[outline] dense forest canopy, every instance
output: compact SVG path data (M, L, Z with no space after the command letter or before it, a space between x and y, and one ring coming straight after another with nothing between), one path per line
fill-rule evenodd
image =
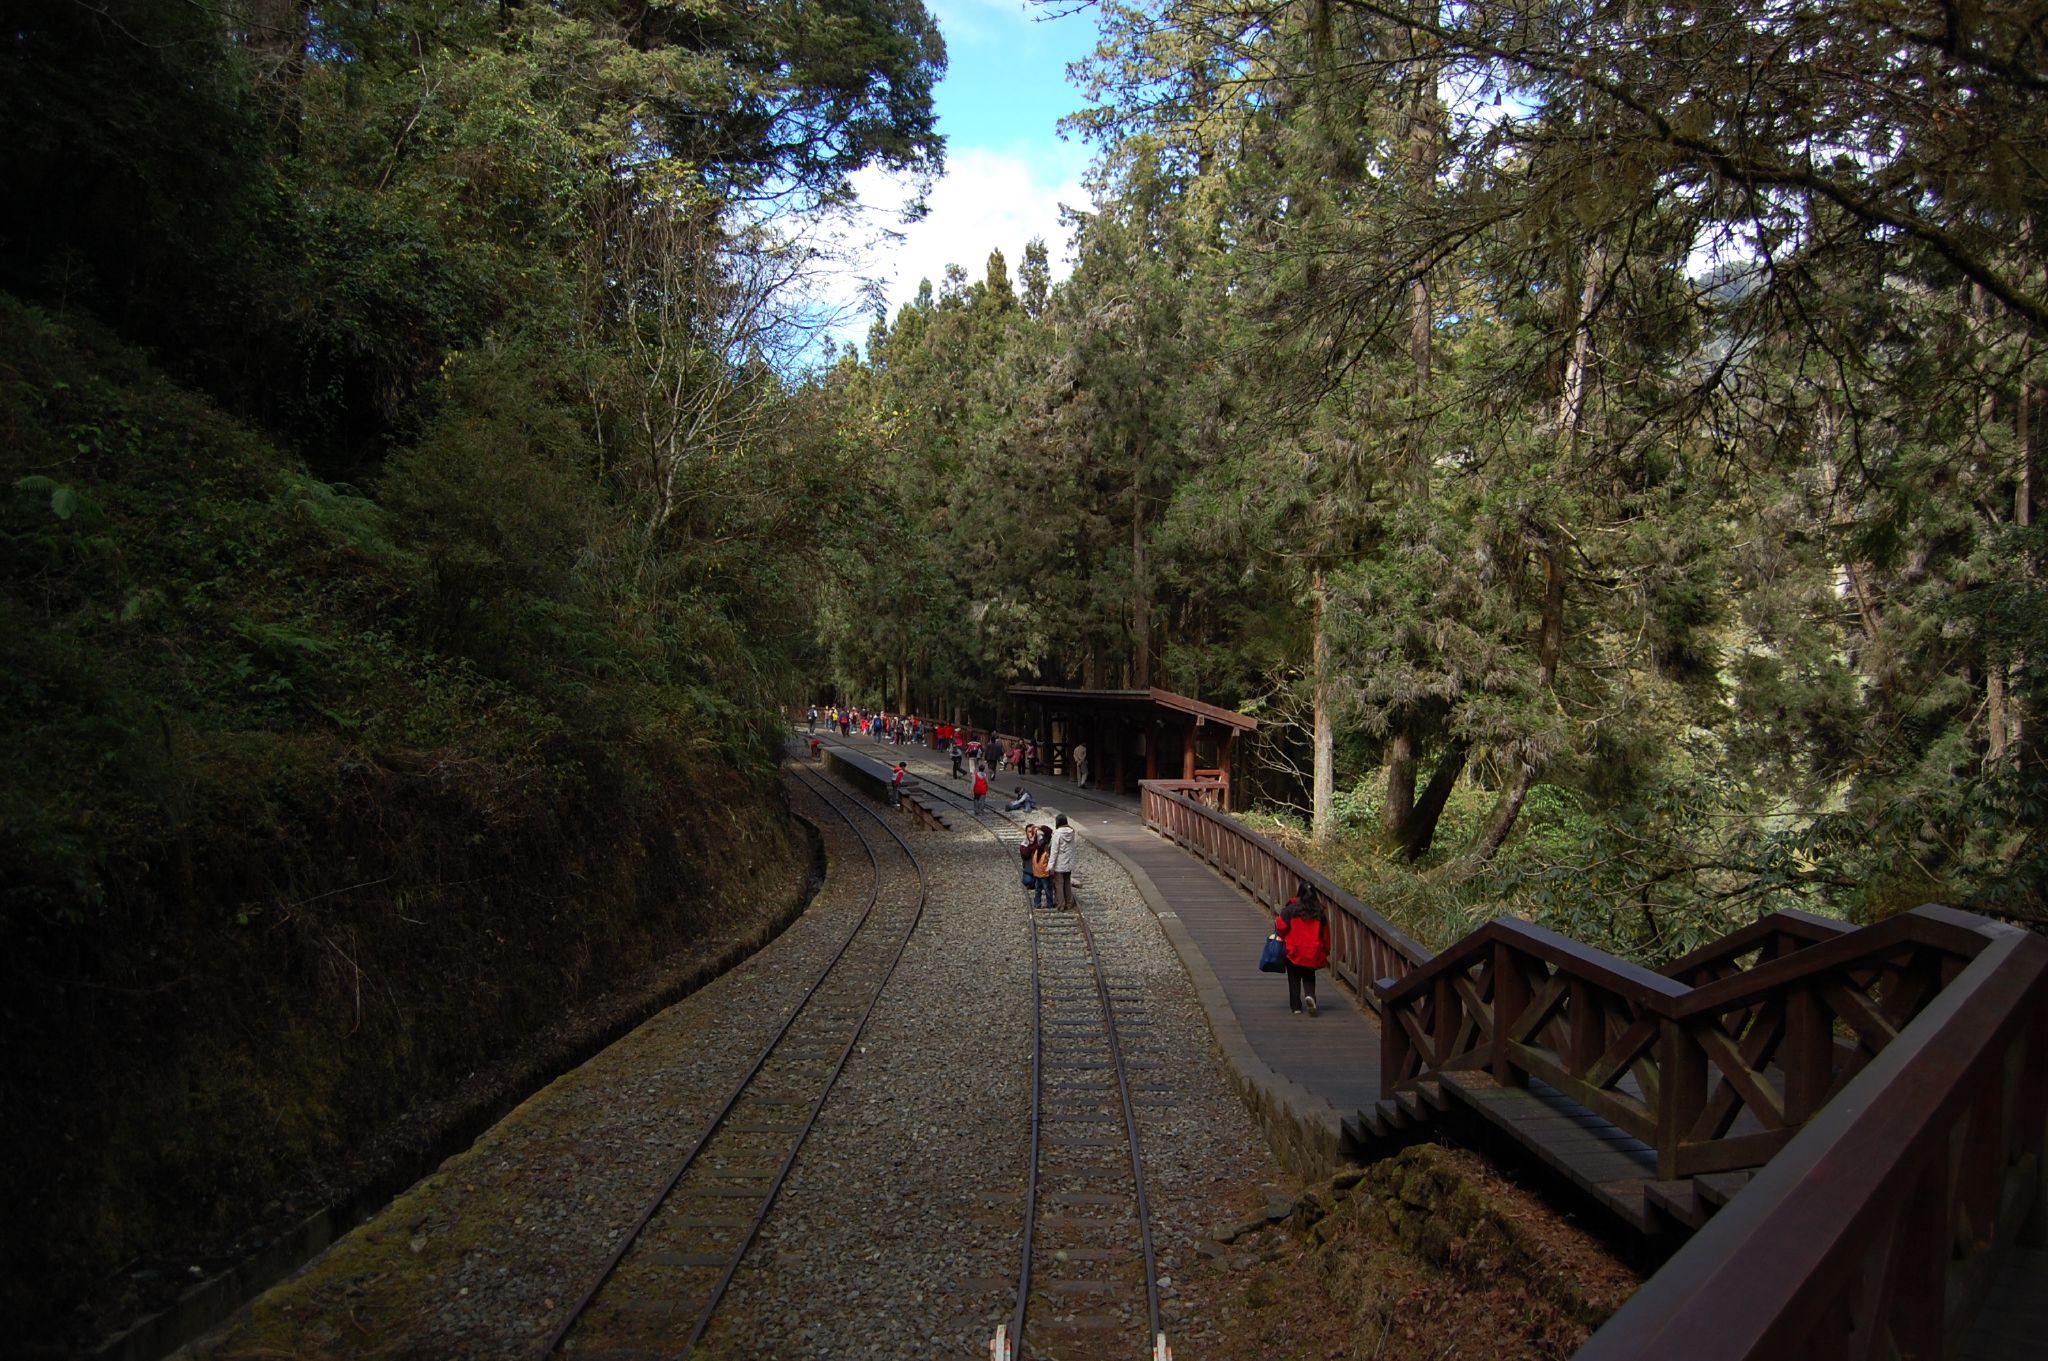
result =
M2043 551L2036 485L2048 300L2048 39L2026 5L1804 0L1745 6L1534 0L1101 3L1076 131L1099 152L1062 281L1049 244L961 263L825 364L806 282L858 170L938 174L941 33L918 0L14 0L0 34L1 683L15 719L0 738L0 907L6 922L8 1312L41 1320L122 1261L238 1215L641 956L672 948L717 907L699 886L792 853L745 837L768 823L784 706L826 696L989 722L1010 682L1162 686L1260 716L1266 812L1415 932L1443 941L1493 912L1520 911L1622 952L1657 958L1774 906L1873 918L1930 899L2043 921Z
M2038 241L2048 150L2048 53L2024 6L1543 4L1102 4L1102 42L1083 74L1094 105L1071 121L1099 143L1097 205L1077 221L1073 278L1019 293L998 256L978 281L957 270L822 381L879 484L888 551L844 562L821 620L842 679L910 707L987 694L1014 679L1167 687L1257 711L1299 784L1273 783L1373 895L1440 937L1507 907L1631 951L1663 955L1771 906L1876 916L1931 898L2041 919L2043 803L2035 719L2043 626L2035 474L2047 277Z

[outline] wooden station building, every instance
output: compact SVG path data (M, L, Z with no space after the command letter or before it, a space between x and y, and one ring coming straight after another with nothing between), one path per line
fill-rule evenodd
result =
M1010 687L1008 694L1032 715L1031 732L1041 751L1049 753L1054 774L1073 776L1069 753L1076 744L1087 745L1090 783L1121 793L1135 794L1139 778L1215 781L1222 785L1222 807L1233 808L1232 767L1238 737L1257 728L1256 720L1220 707L1156 688L1099 690L1020 685Z

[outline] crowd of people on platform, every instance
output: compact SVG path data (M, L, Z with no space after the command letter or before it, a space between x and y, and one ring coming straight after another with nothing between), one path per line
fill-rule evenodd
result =
M822 711L813 704L806 713L813 756L818 753L817 730L821 721L845 739L857 734L884 744L929 743L949 755L952 779L969 779L975 817L983 815L992 777L1000 771L1035 775L1042 772L1039 745L1028 739L1009 739L949 723L931 723L919 716L833 705ZM1273 922L1273 933L1283 945L1290 1011L1317 1015L1316 974L1328 965L1333 937L1318 890L1304 880ZM1065 814L1057 814L1051 824L1025 823L1018 848L1021 883L1034 910L1072 910L1075 906L1072 876L1078 856L1078 835ZM1067 752L1068 768L1079 786L1087 784L1088 750L1078 741ZM892 801L901 808L908 763L898 759L891 773ZM1019 784L1004 811L1036 811L1036 799Z
M984 813L992 779L1000 773L1040 775L1049 767L1039 743L1028 738L1005 738L993 732L853 706L811 706L805 712L812 756L819 755L818 726L845 739L858 735L883 744L928 743L950 756L951 778L969 781L975 817ZM1030 893L1034 908L1073 909L1072 875L1078 852L1078 834L1062 813L1049 825L1026 825L1020 851L1023 887ZM1003 807L1005 812L1036 811L1036 796L1019 784ZM908 776L907 763L898 760L890 773L891 802L900 808ZM1085 786L1087 754L1085 745L1077 743L1067 752L1071 772Z
M977 730L950 723L932 722L916 715L899 715L853 706L830 705L823 710L812 704L805 713L814 757L819 752L815 736L822 721L828 733L837 732L843 739L861 735L875 742L897 745L928 742L951 757L951 776L983 785L976 793L977 802L987 794L986 782L1002 773L1039 776L1050 772L1050 763L1037 740L1003 737L990 730ZM1087 748L1077 742L1067 755L1079 785L1086 786ZM1013 792L1013 801L1004 805L1008 812L1035 808L1034 798L1019 785Z

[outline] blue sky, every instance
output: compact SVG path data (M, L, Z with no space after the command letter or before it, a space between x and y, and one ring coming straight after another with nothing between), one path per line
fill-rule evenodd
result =
M1065 78L1066 65L1091 51L1096 34L1093 8L1049 19L1045 8L1015 0L926 0L948 44L948 71L934 95L940 130L947 138L947 174L928 196L930 212L922 221L903 227L893 217L906 198L905 187L878 173L856 176L869 226L895 225L904 239L856 251L858 275L886 279L890 311L915 294L920 279L938 281L947 262L959 263L978 279L991 249L1000 247L1014 270L1025 241L1041 235L1053 253L1056 275L1065 275L1065 234L1059 224L1059 204L1088 205L1080 181L1090 156L1085 144L1059 137L1057 120L1081 107L1083 97ZM864 320L846 330L864 335Z

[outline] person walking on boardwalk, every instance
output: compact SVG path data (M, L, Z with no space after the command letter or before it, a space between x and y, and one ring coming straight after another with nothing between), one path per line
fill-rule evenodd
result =
M988 775L985 768L977 764L972 787L973 795L973 814L978 817L982 815L989 786Z
M1072 884L1072 874L1078 857L1077 832L1068 822L1066 815L1058 814L1050 842L1049 866L1055 885L1055 907L1070 910L1075 906Z
M1283 941L1286 954L1290 1010L1297 1015L1305 1011L1312 1017L1319 1013L1315 990L1316 971L1328 965L1332 939L1323 904L1315 887L1304 881L1299 884L1297 895L1284 906L1274 925L1274 931Z

